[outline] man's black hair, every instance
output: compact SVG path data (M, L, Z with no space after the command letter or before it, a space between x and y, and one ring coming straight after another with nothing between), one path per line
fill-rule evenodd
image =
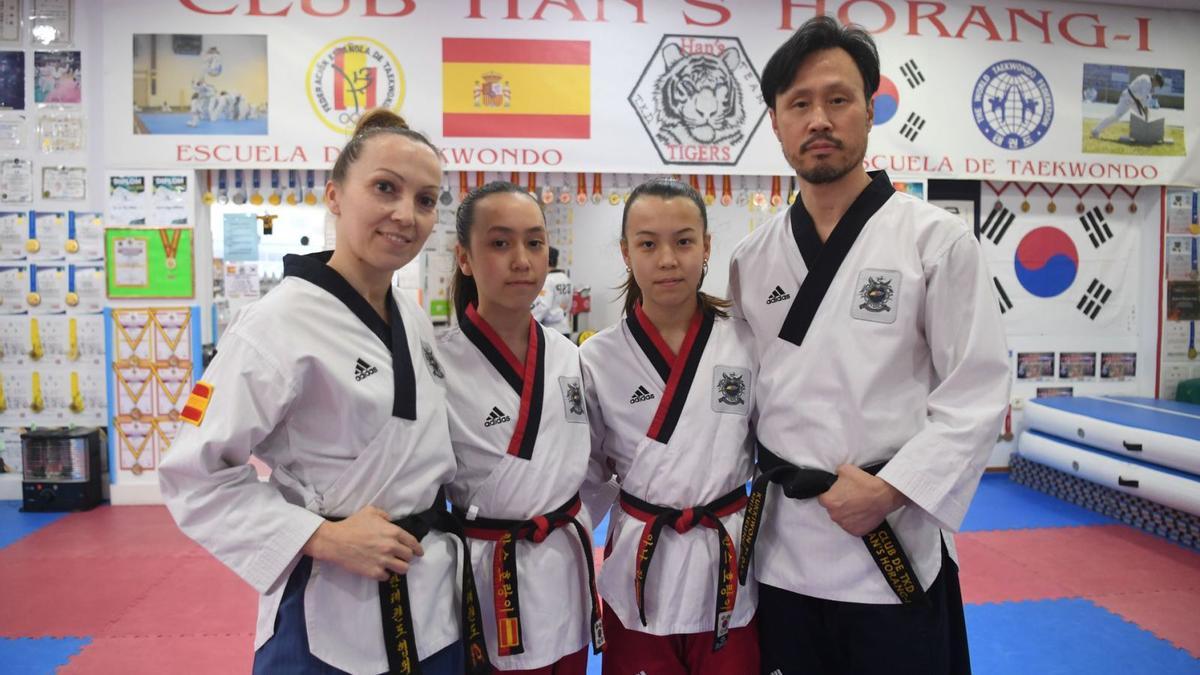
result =
M765 67L761 80L761 89L764 101L770 109L774 109L776 97L790 87L800 66L807 57L819 51L836 48L844 49L856 64L863 80L865 99L868 103L878 88L880 80L880 69L878 51L870 34L855 24L843 26L831 17L821 16L807 20L772 56Z

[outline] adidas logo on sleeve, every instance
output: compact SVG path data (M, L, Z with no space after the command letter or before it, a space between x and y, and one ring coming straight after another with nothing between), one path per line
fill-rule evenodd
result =
M364 361L362 358L358 358L356 363L355 370L355 377L356 381L361 381L370 376L377 373L378 369Z
M641 402L650 400L655 398L655 395L647 390L644 386L639 385L631 397L629 401L631 405Z
M499 408L494 406L484 422L485 428L505 423L510 422L511 418L500 410Z
M784 291L778 284L771 293L766 301L768 305L787 300L791 298L790 294Z

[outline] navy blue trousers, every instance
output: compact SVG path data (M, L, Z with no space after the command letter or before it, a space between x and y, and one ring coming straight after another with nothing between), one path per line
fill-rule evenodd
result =
M304 608L304 593L312 568L312 558L305 556L299 562L288 580L275 621L274 635L256 651L253 668L253 675L345 675L345 671L332 667L311 654L307 636ZM461 675L464 671L462 644L456 642L420 662L422 675Z

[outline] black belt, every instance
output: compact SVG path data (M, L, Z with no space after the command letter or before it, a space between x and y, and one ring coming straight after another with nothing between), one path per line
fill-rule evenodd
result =
M466 672L472 675L489 675L491 671L483 630L478 595L475 585L470 553L463 530L456 519L446 510L444 494L440 489L431 508L391 522L409 533L418 541L422 540L432 529L456 536L462 545L463 576L460 620ZM379 599L389 674L420 675L421 671L417 654L411 607L406 575L390 572L388 580L379 582ZM335 523L343 518L327 518Z
M568 525L572 526L580 544L587 573L591 603L591 634L594 653L600 653L605 645L590 533L575 517L581 509L581 498L576 494L564 504L551 512L525 520L512 520L477 517L468 519L467 512L456 506L452 511L467 537L497 542L493 555L493 593L497 628L498 654L503 656L524 653L520 616L516 544L519 539L540 544L552 531Z
M1144 103L1134 94L1129 86L1127 86L1125 91L1128 93L1136 105L1139 113L1142 117L1147 118L1148 116L1148 112Z
M713 651L717 651L725 644L736 599L737 587L731 571L739 566L732 539L720 519L744 508L747 501L744 484L706 505L682 509L661 506L649 503L621 490L619 503L625 512L645 523L635 559L634 585L639 617L643 626L647 625L644 597L646 581L651 562L664 526L670 525L677 533L684 534L698 525L716 529L718 534L720 560L718 566Z
M836 475L822 470L797 467L781 459L760 443L758 447L758 468L761 473L753 483L743 522L741 557L738 572L740 583L745 583L753 551L760 527L769 483L779 484L788 498L807 499L817 497L830 489L837 479ZM925 594L912 565L900 542L885 518L877 528L862 537L868 551L890 587L904 605L925 600ZM874 476L888 462L884 461L860 467L864 471Z

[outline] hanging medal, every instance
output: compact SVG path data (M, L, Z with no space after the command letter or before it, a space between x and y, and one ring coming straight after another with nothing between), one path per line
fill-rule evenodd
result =
M227 204L229 200L227 189L227 170L221 169L218 173L218 185L217 202L220 204Z
M993 205L992 210L997 211L1004 207L1000 199L1000 198L1004 191L1006 191L1010 184L1008 183L1002 183L999 189L996 185L989 181L983 181L987 186L992 189L996 197L996 200Z
M1140 190L1140 186L1133 186L1131 189L1124 186L1118 186L1120 190L1126 194L1130 199L1130 203L1128 209L1130 213L1137 213L1136 196Z
M774 212L783 201L781 181L781 177L777 176L771 176L771 187L770 204Z
M729 174L722 176L722 186L721 203L723 206L727 206L731 205L733 201L732 182L732 178Z
M1106 189L1106 186L1097 184L1096 186L1105 196L1107 200L1103 211L1107 214L1111 214L1114 212L1115 208L1112 202L1112 197L1120 186L1112 186Z
M256 169L251 169L252 187L252 192L249 199L251 204L257 206L264 203L264 198L261 193L261 178L260 171Z
M205 191L202 196L202 200L205 205L212 205L215 200L215 196L212 191L212 170L205 170L205 184L206 186Z
M1091 189L1091 185L1083 185L1081 190L1072 184L1068 184L1069 189L1075 194L1079 200L1076 207L1076 213L1083 214L1086 208L1083 202L1083 196Z
M576 203L579 205L583 205L587 203L588 199L586 179L586 173L578 171L577 176Z
M716 199L715 176L711 174L705 176L705 185L704 200L706 205L710 206L715 203Z
M598 205L603 201L602 173L593 173L592 182L591 201L594 205Z
M295 205L298 203L298 199L296 190L297 182L297 171L293 169L288 171L288 186L285 200L288 205Z
M1021 211L1024 213L1028 213L1031 208L1028 197L1032 190L1036 188L1037 183L1031 183L1026 187L1023 188L1020 183L1015 182L1011 184L1021 193L1024 198L1020 206Z
M798 184L796 176L792 175L789 180L789 188L787 202L789 205L793 205L798 195Z
M311 170L305 171L305 188L304 203L311 206L317 204L317 197L315 193L315 182L316 172Z
M241 205L246 203L246 194L244 190L244 181L243 170L237 169L234 174L234 192L231 198L232 203L236 205Z
M182 236L182 229L164 229L158 230L160 240L163 245L165 260L165 266L169 269L175 269L178 263L176 257L178 249Z
M1062 188L1063 184L1057 184L1053 190L1050 189L1049 184L1043 183L1038 183L1047 194L1049 198L1049 202L1047 206L1047 212L1051 214L1056 213L1056 205L1054 201L1054 198Z
M562 172L559 176L559 181L558 200L561 205L569 205L573 199L573 196L569 187L569 181L568 174Z
M280 173L278 169L270 169L271 192L268 198L268 203L274 206L281 204L280 185Z

